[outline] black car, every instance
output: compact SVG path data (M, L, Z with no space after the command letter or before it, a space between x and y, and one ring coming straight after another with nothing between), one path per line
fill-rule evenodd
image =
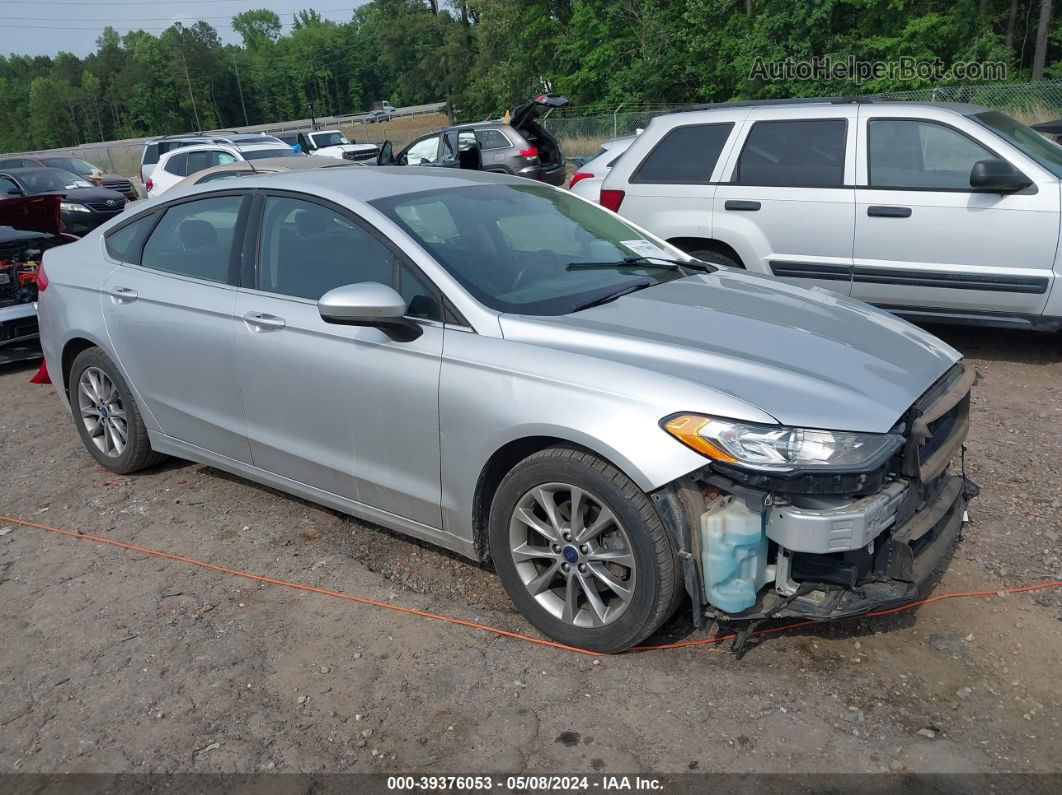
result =
M0 196L23 196L52 194L61 196L60 217L65 231L77 235L84 235L123 211L126 203L125 196L113 190L95 187L89 182L73 173L61 169L49 168L20 168L0 171Z
M123 194L129 202L136 201L140 196L129 178L113 174L108 174L94 164L79 158L66 156L53 156L23 155L0 160L0 172L18 168L54 168L68 171L77 175L97 186L113 190Z

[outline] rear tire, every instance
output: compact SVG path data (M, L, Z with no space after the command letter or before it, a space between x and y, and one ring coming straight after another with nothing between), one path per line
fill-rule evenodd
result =
M146 427L130 388L115 365L99 347L93 347L79 353L72 364L68 380L68 397L76 428L88 452L105 468L118 474L128 474L155 465L166 457L152 450L148 438Z
M567 645L607 653L623 651L648 637L670 616L681 597L681 570L667 534L651 501L628 477L607 462L586 451L569 447L552 447L529 456L514 467L502 481L494 497L489 520L489 545L496 569L515 606L542 634Z

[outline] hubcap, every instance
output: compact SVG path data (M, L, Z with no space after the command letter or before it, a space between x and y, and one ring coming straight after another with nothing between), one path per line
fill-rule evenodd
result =
M89 436L98 449L107 456L116 458L122 455L128 441L128 424L127 415L119 393L113 381L104 371L96 367L88 367L80 376L77 390L79 412Z
M605 626L618 619L631 603L636 585L636 565L628 533L605 504L593 495L573 485L555 482L531 488L518 502L510 521L510 548L518 577L539 605L555 617L571 625L589 628Z

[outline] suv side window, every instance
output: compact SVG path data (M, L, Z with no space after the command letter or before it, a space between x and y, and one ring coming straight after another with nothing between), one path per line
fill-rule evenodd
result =
M379 282L396 288L407 301L407 315L441 321L441 311L433 290L418 277L396 262L396 255L373 234L341 213L318 203L282 196L268 196L266 200L262 224L258 273L258 289L283 295L315 300L335 287L362 282Z
M474 134L480 145L482 150L493 149L507 148L513 145L500 130L493 129L484 129L482 130L476 130ZM465 148L462 143L462 148Z
M22 191L16 182L7 176L0 176L0 195L21 195Z
M140 258L140 250L145 236L151 229L158 214L151 213L105 235L105 244L108 254L117 261L133 264L139 264Z
M170 206L145 243L141 263L143 267L175 274L224 283L228 280L230 256L243 197L238 194L206 198Z
M185 174L193 174L203 170L217 165L221 162L220 157L221 153L215 150L208 150L206 151L195 151L187 153L187 160L185 168ZM233 159L225 162L233 162L236 158L231 158Z
M939 122L898 119L873 119L868 123L868 165L870 186L904 189L970 190L970 174L974 164L981 160L996 158L995 154L955 129Z
M416 142L410 147L406 154L406 163L409 165L417 165L422 162L435 163L438 159L438 153L440 140L440 136L435 135Z
M162 168L168 173L179 176L186 176L186 162L188 157L187 153L179 153L169 157Z
M677 184L703 184L709 181L720 153L734 127L733 123L680 126L671 130L661 139L632 175L631 182Z
M737 184L774 187L842 187L844 182L845 149L847 125L844 119L761 121L755 122L749 133L739 159L733 180Z

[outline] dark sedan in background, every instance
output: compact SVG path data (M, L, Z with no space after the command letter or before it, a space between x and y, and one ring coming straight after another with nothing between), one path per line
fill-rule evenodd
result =
M79 158L66 156L23 156L11 157L0 160L0 171L15 168L52 168L61 169L75 174L99 187L105 188L119 192L129 201L135 201L140 197L135 186L127 177L106 173L93 163Z
M125 196L113 190L94 187L92 183L68 171L52 168L20 168L0 170L0 196L26 196L52 194L61 196L60 217L65 231L78 236L86 234L123 211L126 203Z

